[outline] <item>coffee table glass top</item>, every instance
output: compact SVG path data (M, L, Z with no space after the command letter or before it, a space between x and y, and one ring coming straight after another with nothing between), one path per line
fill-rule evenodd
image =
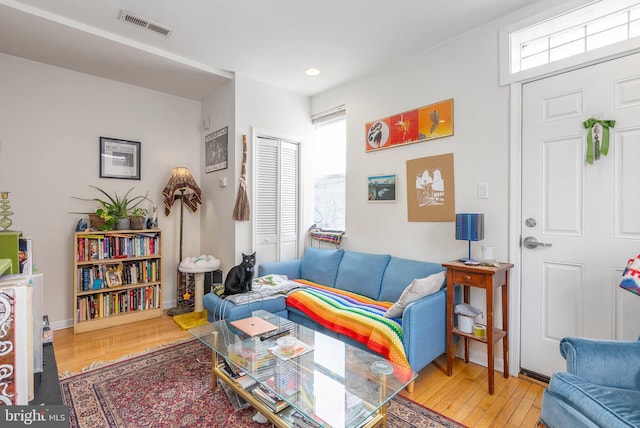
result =
M193 328L189 332L221 356L246 373L258 383L266 387L288 402L291 407L322 426L347 427L358 427L368 420L393 397L417 377L415 372L394 364L379 356L260 309L252 314L266 320L277 327L287 329L290 335L298 340L297 351L302 353L290 358L280 353L275 338L261 341L259 336L251 337L225 320L218 321Z

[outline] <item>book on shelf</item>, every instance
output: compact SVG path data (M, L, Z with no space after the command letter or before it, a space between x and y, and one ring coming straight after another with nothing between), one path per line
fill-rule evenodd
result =
M289 406L289 404L274 393L265 387L263 385L259 384L251 391L253 395L266 405L275 413L277 413L283 410Z
M18 253L19 263L19 271L21 274L32 275L33 273L33 260L32 239L29 237L19 237L19 249Z
M53 330L51 330L48 315L43 315L43 343L52 343L53 341Z
M256 384L256 380L246 374L244 374L232 379L238 384L238 385L244 389L247 389Z

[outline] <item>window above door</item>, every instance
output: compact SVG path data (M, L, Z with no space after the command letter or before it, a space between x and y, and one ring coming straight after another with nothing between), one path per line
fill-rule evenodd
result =
M500 35L501 55L501 83L505 84L544 75L581 64L640 48L640 0L601 0L570 9L564 5L534 17L519 22L502 30Z

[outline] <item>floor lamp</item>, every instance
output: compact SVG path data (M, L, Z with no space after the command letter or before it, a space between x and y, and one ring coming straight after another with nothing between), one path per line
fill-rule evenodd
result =
M192 212L196 212L201 202L201 190L187 167L174 167L170 178L162 193L164 198L165 214L168 216L175 201L180 199L180 219L179 242L179 256L177 267L183 259L183 224L184 206L186 205ZM192 308L184 304L184 300L180 294L181 272L177 269L176 296L176 300L177 306L168 310L168 315L172 316L190 312Z

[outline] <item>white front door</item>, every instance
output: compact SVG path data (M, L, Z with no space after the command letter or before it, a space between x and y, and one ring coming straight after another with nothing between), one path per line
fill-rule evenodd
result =
M566 364L559 351L558 343L565 336L576 336L607 339L637 339L640 334L640 297L618 287L627 260L640 252L640 194L637 187L640 182L640 53L522 85L522 207L521 238L530 237L551 246L522 247L521 280L521 369L548 376L555 371L566 370ZM592 117L601 120L616 120L615 127L610 130L609 152L590 164L586 163L586 130L582 122Z

